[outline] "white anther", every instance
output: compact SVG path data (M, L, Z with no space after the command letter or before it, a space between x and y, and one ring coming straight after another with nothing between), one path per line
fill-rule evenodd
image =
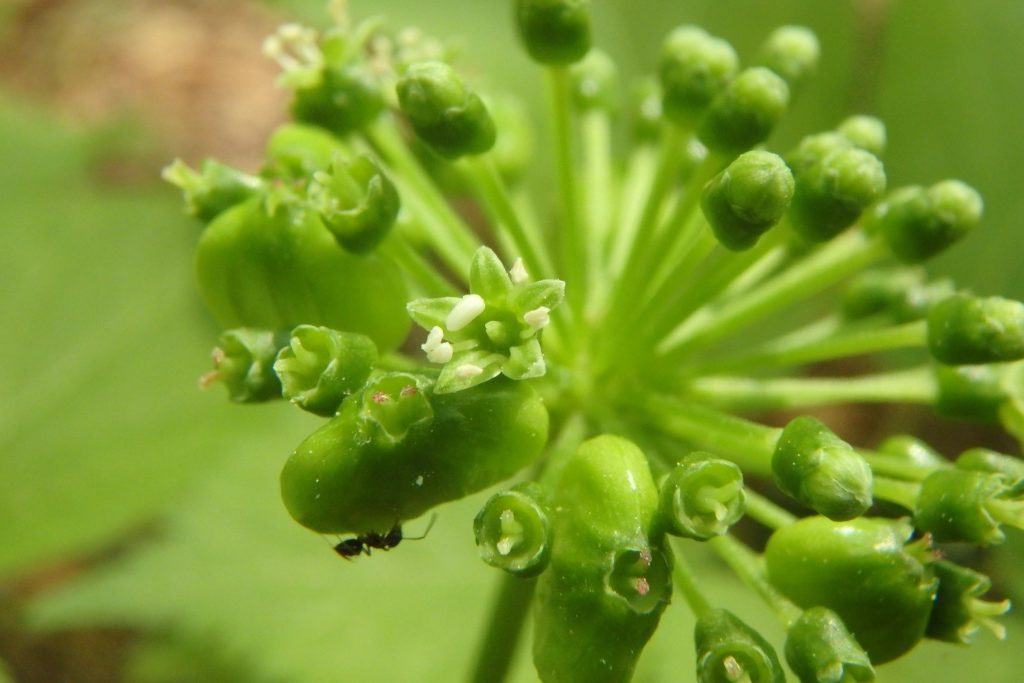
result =
M444 364L451 360L453 353L453 348L452 344L443 341L443 331L439 326L434 326L428 334L426 342L420 346L425 353L429 362Z
M484 311L486 304L481 296L474 294L469 294L462 297L460 301L453 307L446 320L446 325L449 331L456 331L465 327Z
M529 280L529 275L525 267L521 258L517 258L509 272L511 278L514 284L521 284Z
M275 34L267 37L264 41L262 47L264 55L275 60L287 72L316 68L323 62L323 56L317 44L317 31L294 23L288 23L279 27Z
M480 375L483 373L483 369L475 364L466 363L457 367L455 371L456 376L463 379L471 379Z
M539 331L550 323L550 308L543 306L542 306L527 312L523 316L524 321L532 328Z

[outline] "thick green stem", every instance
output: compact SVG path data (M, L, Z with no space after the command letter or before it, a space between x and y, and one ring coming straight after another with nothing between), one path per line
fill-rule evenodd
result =
M536 579L525 579L503 574L498 593L491 610L487 628L479 647L474 668L470 680L474 683L499 683L505 680L511 667L524 623L529 612L530 604L536 583Z
M875 474L911 481L922 481L939 468L938 466L932 466L920 465L909 461L902 457L876 453L872 451L859 450L860 454L865 458Z
M730 535L723 535L712 538L708 542L719 555L746 585L755 591L776 614L787 629L802 614L802 610L779 592L768 580L759 558L748 548Z
M914 511L921 486L917 483L901 481L880 476L875 476L873 483L873 496L877 498L895 503L910 511Z

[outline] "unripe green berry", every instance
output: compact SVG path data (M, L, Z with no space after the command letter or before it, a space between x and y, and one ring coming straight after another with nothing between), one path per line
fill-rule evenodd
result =
M1001 527L1002 522L1024 528L1024 502L1022 498L1022 482L997 473L958 469L947 469L934 472L922 482L914 513L914 525L923 532L930 532L938 542L967 542L982 545L1000 544L1006 540Z
M785 683L785 673L774 648L762 635L727 610L718 608L699 615L695 628L694 636L697 656L697 682L702 683L732 683L736 681L748 681L752 683Z
M884 168L876 156L858 148L852 147L832 152L796 176L796 186L790 217L794 230L809 242L823 242L831 239L856 222L865 208L881 196L885 189L886 179Z
M809 416L800 416L789 422L780 434L771 462L773 478L776 484L783 492L833 520L847 520L859 516L872 504L872 472L863 457L818 420Z
M738 74L712 102L702 116L698 125L698 137L712 151L727 155L739 154L765 141L785 113L789 102L789 89L785 81L771 70L763 67L751 67Z
M668 119L680 126L691 127L695 125L703 112L736 75L739 67L739 60L735 51L728 42L710 35L698 27L686 25L674 29L664 40L659 61L658 70L663 96L663 109Z
M940 362L951 365L982 364L1019 360L1024 358L1024 303L998 297L980 298L959 294L947 298L933 307L928 316L928 345L933 356Z
M531 57L536 61L545 64L568 64L581 60L591 47L590 0L516 0L515 13L519 36Z
M949 462L923 440L907 435L895 435L888 438L879 445L877 451L882 454L894 456L902 458L913 464L923 467L933 468L947 466Z
M919 263L942 251L974 229L982 219L983 203L977 192L960 181L948 180L936 184L927 189L916 187L903 188L890 194L872 213L868 227L881 233L895 256L906 263Z
M787 211L794 192L794 179L782 158L769 152L754 150L743 154L705 185L701 202L703 213L719 242L728 249L738 251L753 247L761 235L776 224Z
M824 607L812 607L804 612L788 629L785 647L786 660L802 683L867 683L875 680L875 673L868 656L835 613Z
M855 146L868 152L880 158L884 154L887 144L887 134L885 124L878 118L866 115L854 115L844 120L837 128L837 132L847 139Z
M554 540L546 504L546 497L538 484L530 482L496 494L489 498L474 520L474 530L477 547L482 559L489 565L502 569L516 576L527 577L535 576L545 570L549 562Z
M926 633L928 638L964 645L970 644L981 627L989 628L1000 640L1006 637L1006 629L993 618L1009 612L1010 601L991 602L979 599L991 589L992 583L987 576L945 560L938 560L930 566L939 580L938 590Z
M815 71L820 57L820 45L814 32L803 26L783 26L774 30L761 47L757 63L770 69L786 80L791 89L796 89Z
M292 331L289 343L278 354L272 368L281 381L283 396L305 410L326 417L334 415L344 399L361 388L369 376L378 358L376 346L370 338L360 334L344 332L303 324Z
M406 114L415 132L434 151L445 158L454 159L467 155L477 155L490 150L496 140L496 129L488 111L480 97L467 86L459 74L450 66L441 61L415 63L405 73L396 86L401 111Z
M668 473L660 485L660 513L666 524L668 533L697 540L705 540L724 533L744 515L746 498L743 487L742 471L732 462L718 458L706 453L694 453L689 455Z

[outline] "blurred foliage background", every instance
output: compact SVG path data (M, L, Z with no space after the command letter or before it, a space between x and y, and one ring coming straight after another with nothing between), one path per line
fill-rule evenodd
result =
M0 4L0 280L0 378L5 389L0 401L0 680L144 683L226 681L450 681L465 678L497 576L477 559L468 529L480 497L445 507L429 539L358 563L342 564L324 541L292 524L279 503L276 476L285 456L314 423L281 405L241 409L195 387L217 332L193 293L190 253L199 228L182 216L178 196L158 182L158 168L176 155L193 162L209 154L252 169L259 161L264 136L282 116L284 97L274 86L275 67L259 55L260 39L285 17L324 23L322 0L7 0ZM887 162L892 185L958 176L978 187L987 199L986 227L933 266L981 293L1024 297L1024 254L1015 235L1024 209L1021 120L1024 103L1024 3L1007 0L632 0L595 0L598 41L630 75L650 70L662 35L674 24L692 21L728 38L747 57L774 25L801 22L818 32L824 47L823 65L772 144L778 149L857 110L880 115L890 128ZM466 67L540 105L533 68L515 44L507 2L352 0L355 14L379 13L459 43ZM971 652L930 643L880 673L887 681L1019 681L1024 621L1013 617L1009 645L982 636ZM830 418L847 423L840 431L857 443L870 444L879 426L926 429L949 455L966 442L1002 445L999 434L941 424L912 410L873 412L856 407ZM637 681L690 680L690 616L679 606L669 611L640 666ZM779 643L779 629L713 559L698 554L693 560L726 606L748 615ZM1019 538L997 554L960 558L995 575L1000 593L1024 601L1023 549ZM525 646L516 680L533 680Z

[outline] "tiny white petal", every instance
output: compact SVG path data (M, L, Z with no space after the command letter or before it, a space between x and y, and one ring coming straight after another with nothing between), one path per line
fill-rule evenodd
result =
M428 361L435 363L444 364L449 362L453 355L454 350L452 344L447 342L443 342L430 350L426 353Z
M478 376L483 373L483 369L474 364L467 363L461 365L456 368L455 373L459 378L470 379Z
M446 320L446 325L450 331L456 331L465 327L484 311L486 304L481 296L474 294L469 294L462 297L460 301L453 307Z
M542 306L527 312L523 316L524 321L532 328L538 330L546 326L550 323L550 308L543 306Z
M517 258L509 272L511 278L514 284L521 284L525 282L529 279L529 275L525 268L525 267L521 258Z
M443 330L438 326L434 326L429 332L425 343L421 347L424 351L428 352L438 347L443 342Z

